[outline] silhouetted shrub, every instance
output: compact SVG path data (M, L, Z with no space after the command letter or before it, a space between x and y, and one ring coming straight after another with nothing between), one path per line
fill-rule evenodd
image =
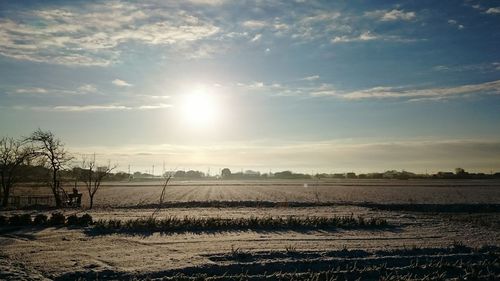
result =
M6 226L8 224L8 220L6 216L0 215L0 226Z
M67 225L71 226L75 226L78 225L78 216L75 214L73 214L67 217Z
M64 214L57 212L56 213L52 213L50 218L49 223L52 225L63 225L65 222L65 218Z
M20 219L22 224L24 225L28 225L32 224L32 222L31 215L29 214L22 214L21 216L20 214Z
M78 224L81 226L87 226L93 223L93 221L92 216L88 214L83 214L85 215L81 215L83 216L79 218Z
M20 221L20 216L16 214L14 215L13 215L8 219L9 225L12 225L16 226L21 224Z
M15 214L9 218L9 224L13 226L19 226L30 225L32 221L31 222L31 217L29 214L25 214L19 215Z
M43 214L39 214L35 216L33 223L36 225L42 225L46 224L48 219L47 215Z

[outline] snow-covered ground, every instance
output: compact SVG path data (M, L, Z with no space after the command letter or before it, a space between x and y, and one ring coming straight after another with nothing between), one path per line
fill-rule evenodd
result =
M375 271L382 262L395 272L427 272L419 267L436 268L428 274L440 274L451 267L447 272L464 276L474 267L490 271L495 277L499 277L498 248L480 249L484 244L500 248L500 211L473 213L455 212L449 213L394 211L388 211L356 204L345 204L322 206L311 205L299 207L242 207L220 208L200 207L166 208L155 214L160 218L166 216L217 217L228 218L278 216L319 216L348 215L384 218L394 227L378 230L305 230L291 229L271 231L217 231L169 233L128 233L100 234L87 228L49 227L0 228L0 279L12 280L73 279L78 278L94 280L101 279L159 278L183 273L188 275L208 273L219 278L226 272L237 275L243 272L252 280L267 278L262 272L285 274L292 273L305 278L308 269L331 274L348 274L369 279L376 275ZM255 182L250 185L197 183L179 183L168 188L167 197L169 201L212 200L251 200L317 202L335 201L339 202L416 203L500 203L498 182L470 181L441 181L431 182L389 181L368 185L340 185L346 181L304 187L302 182L292 181L282 185L271 182ZM97 209L89 210L66 209L64 214L89 213L96 219L128 219L149 217L155 210L142 207L141 202L155 203L161 187L153 184L115 186L105 185L98 195ZM2 211L2 214L25 213L35 214L49 211ZM478 249L471 250L461 245ZM449 248L454 243L456 248Z

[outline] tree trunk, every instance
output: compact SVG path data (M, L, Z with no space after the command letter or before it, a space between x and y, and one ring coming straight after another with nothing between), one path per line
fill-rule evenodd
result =
M56 207L56 208L60 208L62 205L61 199L59 195L58 190L57 188L52 188L53 193L55 201Z
M57 170L54 170L53 173L52 178L53 184L52 189L56 205L56 208L60 208L62 205L61 199L59 193L59 184L57 180Z
M12 174L10 173L7 175L6 176L4 172L2 172L2 190L0 193L1 196L2 194L2 205L3 207L7 207L8 205L9 198L12 185Z
M5 185L5 179L4 170L2 169L0 173L1 186L0 189L0 196L2 199L2 206L6 207L5 206L3 203L4 199L5 201L4 192L5 194L4 190L6 190Z
M90 204L89 209L92 209L93 205L93 201L94 195L90 195L89 197L90 201Z
M7 188L3 190L2 205L3 207L7 207L8 205L8 201L10 193L10 188L7 187Z

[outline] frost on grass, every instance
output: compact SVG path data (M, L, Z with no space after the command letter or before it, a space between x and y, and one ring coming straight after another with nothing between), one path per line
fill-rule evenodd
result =
M94 230L105 232L172 232L195 231L216 231L239 230L277 230L302 229L307 230L339 228L346 229L353 229L386 228L390 226L385 219L377 218L372 218L366 219L360 216L357 217L351 216L313 217L296 217L292 216L284 217L275 217L271 216L263 217L233 218L207 217L187 217L181 218L172 216L160 219L154 217L142 218L127 220L117 220L113 219L105 220L97 220L94 225Z

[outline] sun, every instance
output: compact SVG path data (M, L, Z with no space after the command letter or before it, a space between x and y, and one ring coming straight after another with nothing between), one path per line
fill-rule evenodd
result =
M220 114L220 110L214 93L210 91L204 87L196 87L196 88L184 94L181 101L181 111L183 118L190 126L202 128L214 126Z

